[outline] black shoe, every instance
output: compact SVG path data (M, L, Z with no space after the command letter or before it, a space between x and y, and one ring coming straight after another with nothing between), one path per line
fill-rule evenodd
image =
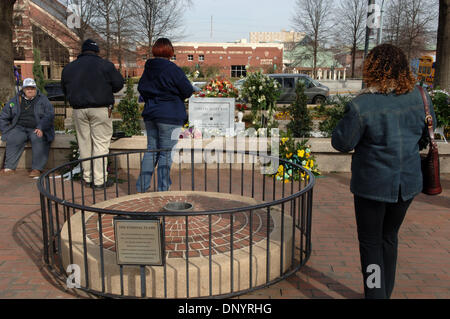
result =
M83 180L81 182L83 186L84 184L84 187L91 187L92 186L92 182L87 182Z
M106 188L108 188L114 185L115 181L111 179L108 179L106 183L98 185L92 185L90 186L96 190L100 190Z

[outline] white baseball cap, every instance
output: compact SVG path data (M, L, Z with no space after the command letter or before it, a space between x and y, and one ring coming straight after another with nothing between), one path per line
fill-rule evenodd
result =
M34 87L36 88L37 86L35 81L31 78L26 78L25 80L24 78L23 84L23 88L30 87Z

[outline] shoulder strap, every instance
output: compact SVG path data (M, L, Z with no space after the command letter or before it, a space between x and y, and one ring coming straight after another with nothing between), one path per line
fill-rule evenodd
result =
M433 124L433 119L430 113L430 111L427 97L426 96L423 87L419 86L418 87L418 88L421 94L424 105L425 112L426 116L425 118L425 122L427 126L430 139L430 143L434 146L436 146L434 137Z

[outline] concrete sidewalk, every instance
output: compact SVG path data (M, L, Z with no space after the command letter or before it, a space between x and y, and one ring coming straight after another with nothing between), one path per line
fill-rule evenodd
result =
M266 288L238 297L241 298L363 298L362 277L360 271L358 245L353 207L353 197L349 190L350 173L330 173L318 179L314 191L312 253L310 260L299 272L285 280ZM0 177L0 298L81 298L85 295L73 290L66 291L65 286L58 282L45 268L42 261L42 239L39 194L36 185L36 180L28 179L26 170L20 170L16 175ZM400 231L400 236L397 275L393 298L450 298L450 174L443 174L441 178L444 192L436 197L426 196L421 194L413 201Z

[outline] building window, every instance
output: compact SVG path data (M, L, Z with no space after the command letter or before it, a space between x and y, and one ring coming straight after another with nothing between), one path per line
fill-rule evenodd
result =
M15 16L14 19L14 25L17 26L22 26L23 24L22 17L20 16Z
M246 77L246 69L245 65L232 65L231 68L231 77Z
M15 47L14 50L14 60L25 60L25 52L24 47Z
M176 61L176 55L173 55L170 60L172 61Z
M193 61L193 55L188 55L188 61Z
M204 61L204 55L199 55L199 61Z

